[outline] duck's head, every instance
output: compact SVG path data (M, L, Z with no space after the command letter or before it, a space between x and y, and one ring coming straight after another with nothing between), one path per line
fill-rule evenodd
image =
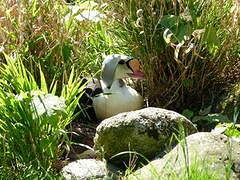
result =
M113 82L118 79L129 78L133 78L144 79L145 77L144 73L140 71L140 63L138 59L135 59L129 56L114 54L116 55L110 55L106 56L104 62L103 60L102 69L102 80L108 88L110 88Z

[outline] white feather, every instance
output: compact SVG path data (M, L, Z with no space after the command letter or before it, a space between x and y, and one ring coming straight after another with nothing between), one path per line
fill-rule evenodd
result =
M104 93L102 93L98 96L93 98L93 105L96 115L99 120L102 120L110 117L122 112L125 112L137 110L142 108L143 106L143 98L142 96L138 94L136 90L128 86L120 87L118 81L115 81L112 86L111 89L105 89Z

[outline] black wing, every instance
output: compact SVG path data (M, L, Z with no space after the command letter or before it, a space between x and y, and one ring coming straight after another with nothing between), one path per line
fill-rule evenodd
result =
M80 113L76 118L75 121L82 122L99 123L99 122L96 117L96 115L94 109L92 105L93 102L92 99L94 96L103 92L101 86L100 82L98 79L94 78L83 78L82 80L82 84L83 84L87 83L84 94L82 95L76 108L75 113L81 112Z

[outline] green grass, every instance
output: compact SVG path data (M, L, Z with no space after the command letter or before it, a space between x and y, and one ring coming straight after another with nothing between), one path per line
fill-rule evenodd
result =
M184 170L188 169L188 172L185 172L185 173L181 179L186 180L218 180L219 178L219 174L213 173L210 168L212 167L207 167L207 165L202 169L203 168L198 168L205 162L197 161L197 160L193 163L187 168ZM168 178L161 178L164 179L172 179L176 180L180 178L179 177L176 173L172 172L171 176Z
M1 166L0 171L0 178L3 178L10 170L12 173L12 179L18 179L20 176L23 179L33 177L45 177L49 179L55 177L53 170L54 164L62 154L64 148L61 144L69 145L65 128L69 124L73 118L73 113L84 88L78 78L75 79L76 74L72 71L67 83L62 85L63 89L60 98L62 98L67 105L65 113L49 118L47 116L39 115L33 102L33 98L37 96L41 99L42 95L50 93L55 94L56 90L56 82L52 82L52 87L48 88L45 78L40 68L39 69L41 80L41 84L39 87L34 78L28 70L24 66L21 59L17 58L15 62L9 56L5 55L5 58L7 63L1 67L0 96L0 146L2 150L0 153Z
M144 177L139 176L136 174L134 174L133 168L136 166L132 166L127 169L125 173L126 173L124 178L122 179L131 180L135 179L140 180L142 180L147 178L150 180L156 179L159 180L170 180L168 179L177 180L181 179L184 180L216 180L220 178L222 173L213 173L211 169L213 167L209 167L207 162L202 160L199 160L196 155L194 160L193 158L190 166L187 162L184 167L184 164L181 172L177 172L173 171L167 164L160 173L156 166L150 166L148 171ZM226 171L230 173L231 170L229 169L231 165L229 162L229 167L226 166ZM139 157L139 154L135 154L138 155Z

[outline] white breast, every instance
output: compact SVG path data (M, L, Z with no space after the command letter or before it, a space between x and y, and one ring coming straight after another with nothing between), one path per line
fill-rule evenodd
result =
M99 120L102 120L115 115L119 113L124 112L132 111L140 109L143 107L143 100L142 96L137 93L137 91L132 88L128 86L124 86L126 87L117 88L115 87L111 88L111 91L103 93L98 96L93 98L93 105L96 115Z

